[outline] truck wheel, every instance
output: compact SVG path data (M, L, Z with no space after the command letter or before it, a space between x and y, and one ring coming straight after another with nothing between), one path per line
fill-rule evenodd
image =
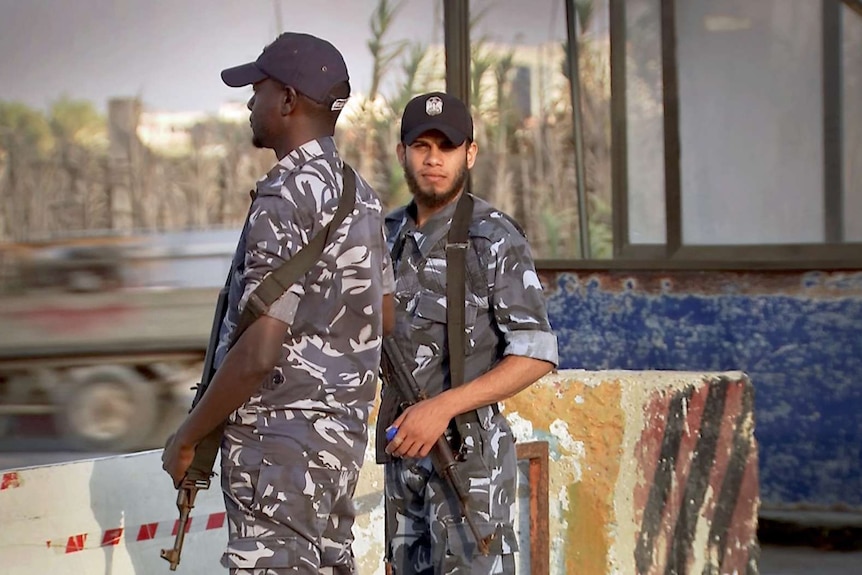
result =
M58 413L58 428L73 447L84 450L117 452L131 449L148 436L155 424L158 414L156 393L153 386L132 369L120 366L106 366L78 372L77 380Z

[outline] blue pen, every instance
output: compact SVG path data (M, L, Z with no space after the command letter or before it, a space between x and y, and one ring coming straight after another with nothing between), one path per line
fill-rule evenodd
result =
M391 427L386 430L386 438L388 442L392 441L396 435L398 431L398 427Z

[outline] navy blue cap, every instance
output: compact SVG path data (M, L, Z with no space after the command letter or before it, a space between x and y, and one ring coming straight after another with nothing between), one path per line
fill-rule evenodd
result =
M471 116L465 104L457 97L441 92L433 92L415 97L406 106L402 115L401 128L401 142L410 146L419 136L428 131L437 130L444 134L454 145L459 146L466 140L473 141L473 124Z
M255 61L226 69L221 72L221 78L228 86L237 87L249 85L270 78L295 89L310 98L320 103L330 103L333 109L339 109L344 106L345 99L333 99L329 94L336 85L349 81L348 71L341 53L330 42L308 34L285 32L278 36L275 41L266 46Z

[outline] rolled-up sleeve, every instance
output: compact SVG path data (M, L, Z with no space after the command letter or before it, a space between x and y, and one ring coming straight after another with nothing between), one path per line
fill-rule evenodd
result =
M525 238L516 232L505 239L493 244L491 252L496 259L492 306L496 323L503 335L505 343L504 355L517 355L547 361L555 366L559 365L557 339L549 324L542 287L537 274L529 246Z

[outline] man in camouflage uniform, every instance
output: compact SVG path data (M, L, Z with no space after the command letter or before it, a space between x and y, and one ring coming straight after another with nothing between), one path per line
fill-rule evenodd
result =
M209 387L165 451L165 468L178 483L193 458L195 443L227 419L221 450L221 478L228 518L229 541L221 562L234 574L272 575L302 573L354 574L356 569L351 547L354 512L352 499L367 440L367 420L374 398L382 337L384 299L391 307L392 273L384 238L382 207L372 188L357 175L355 208L333 232L318 262L234 342L228 345L250 294L271 272L289 260L333 218L342 192L344 166L332 138L337 117L349 93L348 73L341 55L330 43L310 35L284 33L265 49L255 62L222 71L222 79L232 87L252 85L254 92L248 104L254 145L275 151L279 163L260 181L232 263L227 311L215 360L217 371Z
M386 217L386 229L396 277L396 342L408 359L417 382L430 398L405 409L392 421L378 421L378 435L398 429L377 460L385 460L386 560L396 575L514 573L517 544L512 527L516 492L516 455L512 433L496 403L528 387L557 364L557 344L548 322L542 291L527 241L515 221L479 198L474 198L466 261L466 329L464 384L451 388L446 333L447 233L477 153L471 117L462 101L440 92L415 97L404 109L398 153L414 201ZM470 493L470 512L482 536L492 535L489 556L482 556L464 520L453 490L434 470L428 455L437 438L445 434L458 457L457 469ZM390 384L384 387L382 412L401 401Z

